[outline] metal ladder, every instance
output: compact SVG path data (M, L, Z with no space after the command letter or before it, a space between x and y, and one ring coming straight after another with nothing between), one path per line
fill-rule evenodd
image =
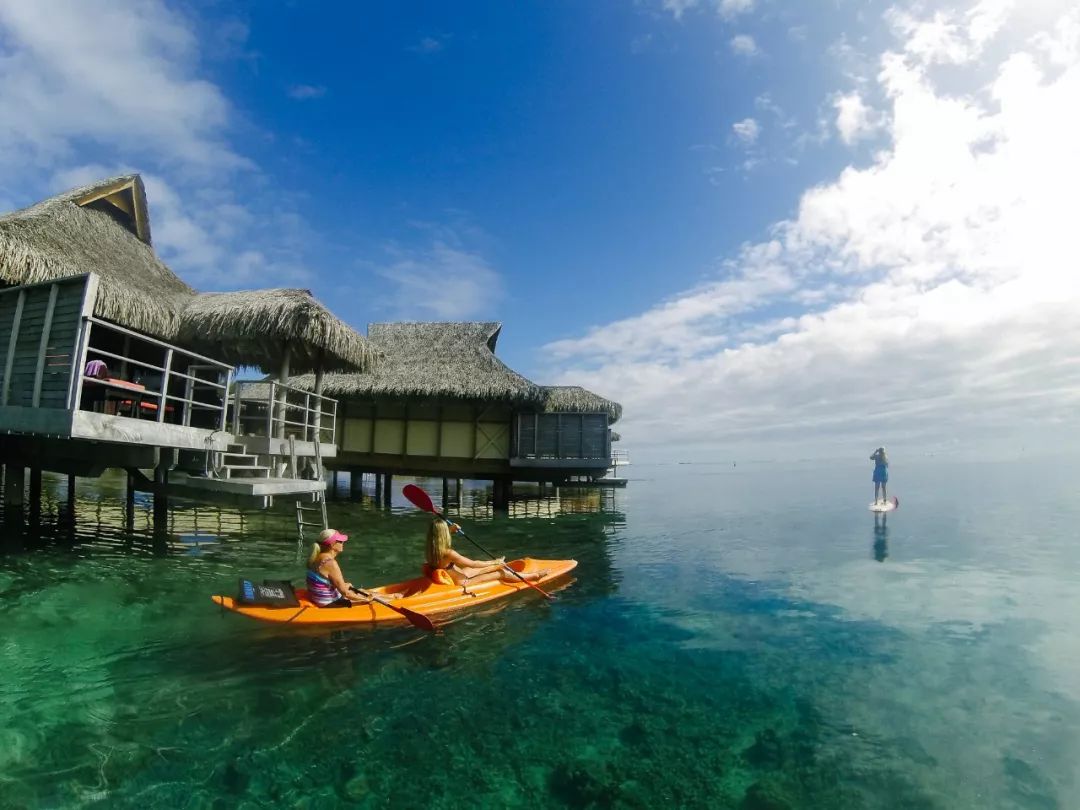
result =
M310 502L297 499L296 504L296 513L297 535L298 539L297 550L298 557L302 557L305 549L305 529L311 529L318 526L318 532L328 528L325 490L314 494L314 500ZM319 437L315 435L315 469L317 477L321 480L323 473ZM318 518L314 520L305 520L305 513L318 513ZM292 449L292 469L295 470L295 451Z

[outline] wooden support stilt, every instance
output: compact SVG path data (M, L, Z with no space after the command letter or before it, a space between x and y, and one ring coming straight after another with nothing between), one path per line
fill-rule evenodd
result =
M77 490L76 485L76 476L70 473L67 477L67 482L66 505L70 516L74 514Z
M24 518L23 509L24 502L25 470L22 466L10 464L6 464L4 487L4 521L8 524L21 524Z
M459 509L462 505L463 485L463 480L459 478L460 479L456 479L456 486L455 490L456 504Z
M449 498L449 480L446 478L442 478L442 506L445 511L448 504Z
M376 505L382 505L382 491L383 477L381 473L375 473L375 501Z
M29 485L29 520L31 528L36 531L40 527L42 487L42 471L40 467L33 466L30 468Z
M511 483L510 479L504 478L497 478L493 481L492 500L493 510L499 512L508 512L509 508L511 489Z
M363 487L363 471L356 469L349 470L350 480L349 486L351 498L357 500L362 499Z
M391 506L392 498L392 482L393 476L389 473L385 474L384 497L384 506L388 508Z
M134 530L134 509L136 485L136 478L132 471L128 468L126 476L125 509L124 514L126 531L131 534Z
M155 537L162 537L168 535L168 499L167 494L168 472L168 464L161 460L155 469L154 478L153 509L153 528Z

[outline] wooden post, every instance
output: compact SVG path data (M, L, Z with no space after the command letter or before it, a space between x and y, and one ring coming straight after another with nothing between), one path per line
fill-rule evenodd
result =
M391 506L392 490L392 482L393 476L389 473L385 473L384 500L384 506L388 508Z
M159 410L157 416L158 423L164 423L167 406L168 393L173 355L173 350L171 347L166 350L165 363L161 383L161 388L159 402Z
M54 283L50 287L50 291L40 339L31 402L33 407L39 407L44 371L47 364L47 357L52 325L58 290L58 285Z
M372 404L369 442L370 440L369 454L374 455L376 451L376 438L377 416L377 405L373 400Z
M167 494L168 472L169 466L167 461L163 457L155 468L154 479L153 508L153 528L155 537L161 537L168 534L168 499Z
M23 517L25 471L23 466L8 463L5 470L4 493L4 515L5 523L22 523Z
M314 433L314 441L321 442L321 430L323 401L321 400L324 384L324 350L319 350L319 363L315 373L314 392L315 396Z
M29 511L30 525L33 530L37 530L40 526L42 483L42 472L40 466L32 466L30 469L30 479L29 496L30 500Z
M457 507L460 508L462 504L462 498L463 480L459 478L460 479L456 479L456 499Z
M442 454L443 433L444 407L441 403L438 407L436 446L436 458L441 458ZM444 480L444 490L445 488L445 479Z
M125 508L124 514L126 531L130 534L134 529L134 511L136 480L132 470L128 468L126 477Z
M363 489L363 471L356 469L350 469L350 497L357 500L362 499Z
M280 399L275 403L276 417L278 424L276 434L276 438L283 439L285 436L285 427L287 390L283 387L279 389ZM287 381L290 375L290 360L291 350L289 344L286 342L283 348L283 353L278 375L278 382L283 386L287 385Z
M76 500L76 476L70 473L67 477L67 486L66 503L69 515L73 520Z
M442 507L445 512L447 506L449 498L449 481L447 478L443 478L442 483Z
M11 376L18 339L20 325L25 298L25 289L21 289L18 294L15 311L12 322L5 365L2 392L0 396L0 405L7 405L9 400L10 384Z
M382 481L383 477L381 473L375 472L375 501L376 505L381 505L382 501Z

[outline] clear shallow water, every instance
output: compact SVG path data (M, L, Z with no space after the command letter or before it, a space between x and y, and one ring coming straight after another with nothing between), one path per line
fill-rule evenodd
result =
M239 576L288 578L299 574L290 515L176 508L169 544L154 547L144 501L132 537L122 532L120 479L82 482L74 529L64 513L63 481L47 480L44 535L35 541L7 531L0 563L0 807L410 807L517 806L812 808L1070 808L1080 806L1080 581L1074 551L1079 469L1058 463L972 466L925 459L892 467L901 509L875 525L869 465L633 466L628 490L603 494L563 490L560 497L515 502L512 517L491 517L478 490L460 514L474 537L497 554L578 558L577 579L552 606L528 595L462 618L430 637L408 627L330 632L272 628L217 611L208 596L235 590ZM399 500L389 514L365 503L331 502L331 521L354 536L342 565L352 580L373 585L415 575L426 520Z

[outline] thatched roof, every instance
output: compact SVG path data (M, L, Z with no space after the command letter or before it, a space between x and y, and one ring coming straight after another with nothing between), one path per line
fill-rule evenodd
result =
M303 371L316 368L321 355L328 369L366 369L376 355L363 336L336 318L306 290L271 290L198 294L171 271L156 255L150 242L150 224L143 183L138 174L109 179L60 194L28 208L0 217L0 284L19 285L95 272L100 279L95 315L237 365L256 365L271 373L278 371L285 341L290 343L293 370Z
M286 341L291 346L290 370L296 372L314 371L321 366L327 370L368 369L378 355L371 344L317 301L307 289L270 289L222 293L201 293L191 299L180 315L179 337L185 344L206 355L235 364L257 365L267 372L276 372L280 366Z
M615 423L621 416L622 408L620 404L604 398L579 386L545 386L543 410L547 412L606 413L609 417L609 423Z
M143 184L138 175L129 175L78 188L21 210L0 216L0 282L10 285L21 285L96 272L101 280L94 314L166 340L176 336L178 306L195 292L158 259L152 247Z
M499 323L428 322L424 323L381 323L368 325L368 339L383 356L376 367L369 372L358 374L334 374L325 376L323 392L329 396L449 398L468 400L543 403L543 392L541 388L506 366L493 353L501 328ZM293 379L292 384L308 388L313 386L313 378L308 375Z

